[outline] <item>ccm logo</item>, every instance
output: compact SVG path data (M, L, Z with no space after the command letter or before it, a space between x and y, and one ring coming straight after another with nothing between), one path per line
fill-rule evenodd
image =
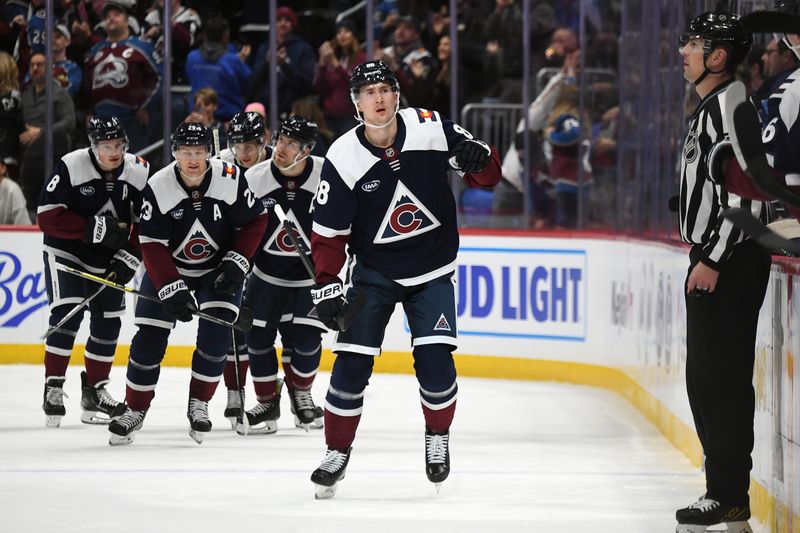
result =
M377 189L380 185L380 181L378 180L375 180L365 183L361 186L362 190L366 192L372 192Z

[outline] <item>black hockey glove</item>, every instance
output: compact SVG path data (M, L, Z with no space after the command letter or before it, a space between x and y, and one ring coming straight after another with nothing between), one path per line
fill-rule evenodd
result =
M250 266L248 259L236 252L232 251L228 251L220 264L215 270L214 289L218 294L234 295L241 288Z
M164 310L173 315L180 321L185 322L191 321L193 316L198 310L197 305L191 293L183 280L179 280L166 285L158 292L158 296L161 301Z
M99 244L105 247L116 250L123 248L128 242L130 235L130 230L127 224L109 216L95 216L90 218L85 232L84 241L91 244Z
M311 289L311 295L313 303L316 307L318 316L325 326L334 331L340 330L335 318L345 309L347 302L343 294L341 281L335 280L330 282L314 285Z
M111 273L115 273L115 282L124 285L128 283L133 277L140 264L140 260L135 255L124 249L120 249L115 253L110 262L105 274L106 279Z
M469 139L463 141L454 148L450 162L455 169L467 173L480 173L487 165L491 159L491 149L488 144L479 140Z

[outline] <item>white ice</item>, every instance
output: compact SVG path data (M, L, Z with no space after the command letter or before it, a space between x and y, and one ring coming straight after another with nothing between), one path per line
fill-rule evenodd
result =
M551 383L460 378L458 407L451 433L452 472L438 495L424 475L423 424L416 381L408 375L373 375L366 395L364 412L345 479L333 500L316 501L309 475L324 457L323 431L296 429L284 394L279 433L266 436L237 437L222 416L226 396L222 385L210 405L214 429L200 446L191 441L185 414L190 371L184 368L164 368L150 413L132 446L109 447L107 427L80 424L80 367L70 366L65 387L67 412L59 429L45 429L42 410L43 367L22 365L0 368L0 531L7 532L239 532L335 531L381 533L395 532L545 532L569 533L674 532L674 511L703 494L703 475L627 402L613 393L599 389ZM109 391L118 399L123 397L124 367L114 367ZM320 373L313 394L321 403L329 376Z

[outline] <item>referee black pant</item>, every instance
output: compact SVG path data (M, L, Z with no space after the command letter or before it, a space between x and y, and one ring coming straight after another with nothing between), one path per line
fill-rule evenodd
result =
M755 400L753 374L758 316L768 284L771 260L770 253L751 241L745 241L737 246L721 268L715 291L701 296L686 295L687 323L687 354L686 375L687 391L696 429L705 457L706 497L728 504L749 505L749 474L752 467L753 431ZM700 260L702 248L696 245L690 252L691 268Z

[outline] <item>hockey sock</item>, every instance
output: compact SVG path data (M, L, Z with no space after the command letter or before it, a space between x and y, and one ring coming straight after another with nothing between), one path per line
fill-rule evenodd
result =
M345 453L353 443L361 415L353 416L342 416L333 413L326 408L324 411L324 418L325 436L326 444L329 449L334 449Z
M45 347L45 377L65 377L76 335L82 319L82 314L78 314L65 323L61 329L52 333L47 337ZM62 305L52 309L49 321L49 325L53 326L62 320L70 310L70 306Z
M213 356L204 352L197 348L194 352L192 360L192 376L190 382L189 397L208 402L212 398L215 391L222 376L226 355L217 356Z
M120 318L109 318L93 315L90 320L90 335L84 351L87 384L94 386L103 381L107 381L113 364L121 323Z

